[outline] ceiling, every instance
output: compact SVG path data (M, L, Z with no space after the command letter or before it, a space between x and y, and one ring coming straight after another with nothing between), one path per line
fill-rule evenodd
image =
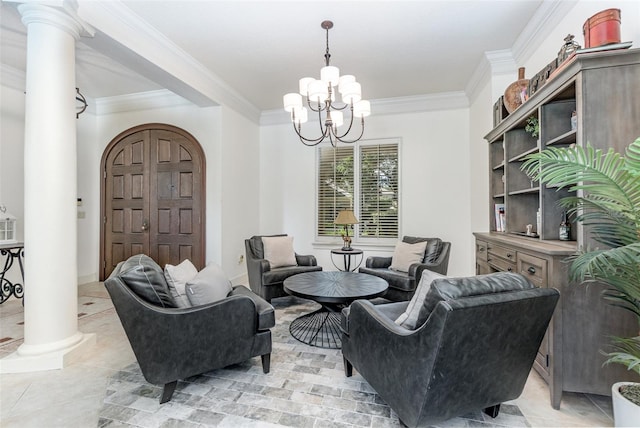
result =
M340 68L341 74L354 74L362 85L363 99L379 99L463 91L481 62L484 52L511 48L527 23L542 4L543 0L407 1L269 1L202 1L124 0L122 5L150 25L233 89L260 111L282 108L282 94L297 91L297 80L307 76L319 78L319 69L324 65L325 31L319 25L324 20L331 19L335 26L329 33L331 64ZM93 99L163 89L162 81L144 76L111 58L109 48L102 45L100 53L81 40L77 44L77 83L85 95ZM4 65L23 72L26 68L26 31L14 4L2 1L0 60ZM84 3L80 0L80 17Z

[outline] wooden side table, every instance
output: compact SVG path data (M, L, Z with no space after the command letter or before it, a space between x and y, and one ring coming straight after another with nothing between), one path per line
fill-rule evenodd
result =
M353 248L350 250L335 249L331 250L331 259L333 264L338 270L348 272L356 271L361 264L363 260L363 250ZM334 255L343 255L343 268L339 267L335 262ZM356 266L352 270L351 267L352 257L357 260L357 256L360 256L359 260Z

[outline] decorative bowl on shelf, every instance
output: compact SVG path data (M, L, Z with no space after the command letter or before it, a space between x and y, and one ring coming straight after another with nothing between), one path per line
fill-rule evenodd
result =
M528 99L528 93L529 79L524 79L525 72L525 68L521 66L518 70L518 80L508 86L505 91L504 96L504 106L510 114L514 111Z

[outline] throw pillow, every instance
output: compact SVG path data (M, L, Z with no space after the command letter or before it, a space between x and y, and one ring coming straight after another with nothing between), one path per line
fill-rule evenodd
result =
M395 321L395 323L413 331L417 326L417 322L426 297L430 289L432 281L437 278L445 278L445 276L435 272L425 269L422 274L421 279L414 295L408 305L405 312L398 317Z
M185 286L187 282L195 277L199 272L189 259L186 259L176 266L169 264L165 265L164 273L170 292L178 307L183 308L187 308L191 306L185 291Z
M118 275L127 286L139 297L149 303L166 308L175 308L176 304L169 290L163 271L152 258L143 254L139 254L130 257L122 265Z
M226 298L232 288L230 281L220 266L214 263L208 265L193 278L186 282L185 286L187 297L192 306L199 306L215 302Z
M264 258L269 261L271 268L297 265L295 254L293 247L293 236L278 236L276 237L262 237L264 249Z
M404 242L398 242L395 248L390 269L403 272L408 272L410 266L415 263L421 263L423 259L426 247L428 242L426 241L411 244Z

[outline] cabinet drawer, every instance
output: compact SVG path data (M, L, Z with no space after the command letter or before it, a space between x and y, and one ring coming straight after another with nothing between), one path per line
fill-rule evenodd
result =
M493 257L489 256L488 264L499 271L512 272L516 272L516 264L507 260L497 257Z
M488 247L487 242L478 240L476 242L476 259L479 260L487 261L488 257L487 252Z
M488 248L489 258L491 259L495 258L494 256L500 257L513 263L515 263L516 259L516 251L511 248L501 246L492 244Z
M522 253L518 253L518 272L524 276L537 286L543 287L547 287L547 260Z

